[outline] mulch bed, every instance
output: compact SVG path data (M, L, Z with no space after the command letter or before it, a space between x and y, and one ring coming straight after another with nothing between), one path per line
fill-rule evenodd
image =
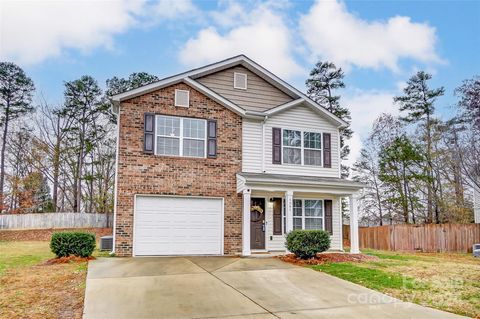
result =
M46 241L50 240L53 232L70 231L79 231L91 233L95 234L98 241L101 236L112 235L112 228L59 228L49 229L39 229L17 230L0 230L0 240L9 241Z
M95 260L96 258L92 256L88 257L83 257L75 256L71 256L55 258L50 259L44 262L42 265L50 265L59 264L72 263L76 263L87 262L91 260Z
M362 254L335 253L334 253L319 253L316 257L309 259L305 260L298 258L293 254L278 256L282 261L298 265L316 265L328 263L353 262L360 262L377 261L379 257Z

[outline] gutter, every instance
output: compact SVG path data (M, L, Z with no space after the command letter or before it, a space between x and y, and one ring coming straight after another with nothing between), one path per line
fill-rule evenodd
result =
M367 186L361 183L353 182L349 183L327 182L321 182L299 181L294 181L282 179L274 180L270 180L250 178L244 178L246 179L246 183L249 184L253 183L265 185L275 185L282 184L280 185L298 186L302 186L300 185L314 187L320 186L324 187L326 186L328 187L351 188L359 190Z

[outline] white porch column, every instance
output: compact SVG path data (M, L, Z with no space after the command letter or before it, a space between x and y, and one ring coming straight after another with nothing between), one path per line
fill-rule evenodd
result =
M285 196L285 205L286 213L285 211L286 221L286 231L287 233L293 230L293 191L286 191Z
M251 255L250 244L250 217L251 195L251 190L246 188L243 192L243 210L242 245L242 254L243 256L247 256Z
M356 198L352 195L349 196L350 214L350 253L355 254L361 253L360 252L359 247L359 243L358 220L357 202Z

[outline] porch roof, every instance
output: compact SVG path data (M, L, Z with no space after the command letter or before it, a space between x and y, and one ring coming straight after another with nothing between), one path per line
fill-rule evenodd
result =
M237 191L240 192L246 189L256 189L268 191L289 191L287 190L302 192L320 192L340 194L353 194L367 186L365 184L355 181L331 177L306 176L300 175L273 174L265 173L252 173L242 172L237 174Z

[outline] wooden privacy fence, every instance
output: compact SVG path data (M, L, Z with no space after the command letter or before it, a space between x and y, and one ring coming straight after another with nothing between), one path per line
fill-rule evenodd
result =
M480 243L480 224L426 224L424 225L391 225L371 227L361 227L359 230L359 240L360 248L367 248L383 250L403 251L442 252L471 252L473 244ZM344 244L349 244L349 226L344 226Z
M69 213L34 213L30 214L0 214L0 229L34 229L57 228L99 228L112 227L113 221L112 214Z

